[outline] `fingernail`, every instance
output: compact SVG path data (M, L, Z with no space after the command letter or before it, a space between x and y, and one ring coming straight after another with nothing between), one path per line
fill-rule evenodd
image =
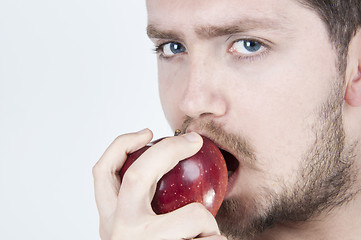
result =
M200 140L200 136L194 132L190 132L192 133L188 133L181 136L185 137L189 142L198 142Z

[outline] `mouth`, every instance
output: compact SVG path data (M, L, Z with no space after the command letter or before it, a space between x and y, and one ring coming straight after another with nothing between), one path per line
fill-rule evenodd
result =
M230 194L234 186L237 179L238 174L240 167L240 163L236 157L234 155L227 151L221 148L219 148L225 160L227 168L228 174L228 181L226 195L225 197L230 196Z
M227 167L228 175L228 179L230 179L232 177L239 167L239 162L236 157L229 152L225 150L220 148L220 150L225 160Z

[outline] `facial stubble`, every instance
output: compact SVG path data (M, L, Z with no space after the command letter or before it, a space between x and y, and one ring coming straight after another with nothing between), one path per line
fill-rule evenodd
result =
M262 193L255 196L239 196L238 198L228 199L224 201L218 213L216 218L222 233L230 239L254 239L262 233L279 225L288 225L301 224L311 220L316 217L346 203L353 198L356 193L351 190L356 178L355 174L354 159L354 149L357 143L347 144L346 145L342 114L343 105L342 86L342 81L337 81L337 85L333 86L327 100L317 109L318 121L313 125L314 138L314 142L304 156L298 175L298 180L294 186L288 186L284 183L279 183L282 187L281 194L277 194L270 189L264 188Z
M262 192L252 196L240 196L224 201L216 217L221 232L230 239L240 239L244 240L255 239L262 233L279 225L290 225L304 223L316 217L348 202L356 193L351 190L355 180L354 151L357 142L346 144L342 118L343 100L343 83L339 78L334 84L325 102L316 110L317 121L313 126L314 140L309 149L304 155L298 173L298 179L295 185L289 186L282 182L278 183L282 190L277 193L266 187L262 188ZM188 117L183 125L183 132L187 129L189 125L195 125L223 144L231 147L238 155L243 157L247 166L257 171L257 159L252 146L246 139L234 134L225 132L222 127L211 121L207 122L197 121Z

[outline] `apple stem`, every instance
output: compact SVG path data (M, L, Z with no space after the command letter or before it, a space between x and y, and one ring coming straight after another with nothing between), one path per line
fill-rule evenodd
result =
M181 130L180 129L176 129L174 135L175 136L177 136L181 134Z

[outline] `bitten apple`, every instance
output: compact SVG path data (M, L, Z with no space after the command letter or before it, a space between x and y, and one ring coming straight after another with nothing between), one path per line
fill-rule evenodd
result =
M153 209L156 214L162 214L170 212L193 202L197 202L202 204L215 216L226 194L228 181L228 176L226 163L222 154L218 147L212 141L207 138L202 136L203 140L203 146L195 155L179 162L175 167L161 178L157 184L156 191L151 204ZM125 163L120 172L121 180L126 171L135 160L149 148L160 139L155 141L148 145L129 155Z

